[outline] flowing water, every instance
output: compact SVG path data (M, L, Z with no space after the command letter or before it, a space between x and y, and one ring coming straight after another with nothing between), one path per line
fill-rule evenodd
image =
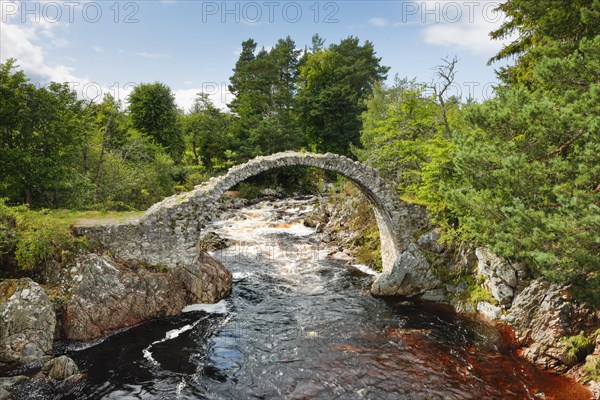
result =
M66 346L67 352L87 374L87 379L68 389L29 386L23 398L82 399L539 399L586 399L589 395L581 387L565 379L546 374L517 358L510 335L477 319L457 315L447 307L425 303L389 302L369 296L368 290L373 277L349 259L328 256L336 250L323 244L312 228L303 227L301 218L312 206L307 199L259 203L233 212L206 228L232 240L233 245L215 254L234 274L233 295L216 305L199 305L187 307L182 317L157 320L111 336L94 344Z

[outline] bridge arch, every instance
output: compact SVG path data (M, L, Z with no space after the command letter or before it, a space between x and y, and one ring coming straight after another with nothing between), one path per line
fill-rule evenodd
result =
M209 215L216 202L225 192L246 179L275 168L295 166L310 166L336 172L351 180L367 198L373 207L380 233L382 252L382 262L385 269L391 267L400 252L404 250L398 235L402 236L402 227L409 230L410 224L403 220L406 215L406 205L388 186L373 168L345 157L329 153L323 154L292 152L282 152L267 156L261 156L239 165L233 167L223 176L211 178L211 180L195 187L192 191L170 197L154 205L145 213L140 222L145 225L162 226L166 239L171 232L175 237L184 238L190 247L194 246L198 239L198 223L203 224L205 215Z
M221 196L232 187L250 177L275 168L297 166L308 166L336 172L351 180L366 197L373 207L380 234L383 272L373 286L373 293L382 295L409 294L404 291L413 290L410 269L418 265L428 265L415 245L415 233L422 228L422 216L418 216L414 205L402 201L378 174L377 170L341 155L294 152L283 152L265 156L260 156L245 163L233 167L225 174L198 185L191 191L171 196L154 205L135 223L110 226L98 231L88 230L83 233L100 241L122 259L135 259L152 264L163 264L169 266L188 265L197 254L196 246L204 226ZM124 244L123 238L129 238Z

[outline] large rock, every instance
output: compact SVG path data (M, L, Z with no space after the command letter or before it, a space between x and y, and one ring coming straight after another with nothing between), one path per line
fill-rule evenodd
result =
M185 290L185 298L187 303L215 303L222 299L230 294L232 285L232 276L230 271L226 268L216 259L205 253L201 253L199 257L190 265L183 267L179 267L173 270L173 274L180 280Z
M563 337L576 335L583 331L589 333L598 327L599 321L598 315L590 308L583 304L578 304L572 297L568 288L549 284L540 280L535 280L516 297L506 318L507 322L513 327L519 341L525 348L523 354L525 358L545 368L552 369L559 372L564 372L571 363L565 352L565 345L560 341Z
M231 242L227 239L222 238L217 234L213 232L209 232L200 239L197 245L198 250L203 253L220 250L224 249L230 246Z
M487 279L485 285L495 299L502 305L507 306L511 304L520 281L524 276L525 272L520 264L512 264L506 260L493 254L489 249L483 248L476 248L475 253L478 260L477 273Z
M317 228L317 232L322 231L323 227L325 227L329 221L329 214L326 205L319 205L306 215L305 215L303 220L303 224L308 227Z
M428 262L418 250L415 244L410 244L407 250L400 255L390 271L385 271L378 276L371 289L372 294L379 296L408 296L410 297L424 294L424 293L443 286L441 281L437 278Z
M43 288L28 278L16 280L6 280L0 283L0 362L17 363L26 363L39 361L42 357L52 349L56 322L56 316L52 304Z
M499 307L490 303L483 301L477 303L476 308L477 312L481 314L487 318L491 320L499 320L502 316L502 309Z
M80 377L79 369L75 362L70 358L64 355L52 359L42 366L41 373L42 375L51 379L58 380L71 380L75 378Z
M231 274L216 260L207 255L195 260L190 266L154 271L143 268L133 269L122 266L106 257L93 254L87 254L80 257L69 272L69 277L65 279L63 291L67 294L67 300L62 304L61 331L66 340L90 340L107 334L112 331L136 325L149 319L179 314L184 306L191 303L214 302L227 295L231 288Z

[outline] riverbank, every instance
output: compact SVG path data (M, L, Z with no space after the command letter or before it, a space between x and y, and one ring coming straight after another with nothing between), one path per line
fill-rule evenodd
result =
M218 298L189 297L195 281L197 289L203 280L185 281L179 273L149 266L113 263L107 254L89 254L75 264L64 278L63 291L50 291L49 304L55 311L57 321L53 330L48 326L44 334L54 330L55 336L49 342L57 338L82 341L99 338L123 328L137 325L143 321L170 315L178 315L186 303L214 301ZM582 379L577 375L582 369L582 364L574 363L568 351L574 352L578 360L586 355L577 352L583 339L563 340L565 330L556 330L566 324L573 324L568 328L574 331L591 320L578 306L567 305L568 293L563 290L557 291L538 282L528 282L526 277L513 270L518 282L529 284L520 289L515 287L514 296L509 307L500 304L491 290L485 295L472 288L472 283L458 283L458 275L453 275L454 282L445 282L444 292L428 291L427 296L440 295L441 299L428 299L449 303L467 315L478 310L497 320L502 329L510 321L515 328L520 345L525 346L522 355L539 366ZM319 250L325 258L345 263L353 263L350 241L357 242L369 226L368 215L352 215L366 207L361 202L346 195L346 208L328 208L327 203L314 198L298 203L293 200L284 200L269 213L267 222L253 223L255 217L262 214L264 206L240 213L237 209L220 208L214 220L227 220L233 227L247 220L246 225L228 229L230 238L208 235L203 243L204 249L215 252L235 250L235 243L252 234L248 229L252 226L260 232L282 233L297 232L313 235ZM506 275L506 266L481 249L453 251L437 243L435 230L426 230L417 241L430 252L439 256L438 262L451 254L462 256L463 264L449 263L448 270L465 272L469 268L488 275L487 281L474 282L485 291L501 270ZM37 369L51 358L46 355L53 352L46 343L37 353L27 349L26 354L38 354ZM19 296L14 296L16 290L9 296L27 300L37 288L28 282L28 287L21 287ZM565 350L562 359L569 362L566 369L559 370L553 360L562 360L559 356L549 358L548 353L558 355L557 350ZM131 297L118 297L114 290L119 287L126 289L121 293L137 293ZM500 314L490 314L482 303L500 308ZM79 296L83 293L93 294L84 301L69 299L74 294ZM23 382L14 377L7 380L9 384L18 385ZM241 200L235 200L237 208L249 204ZM141 310L140 303L154 305L147 310ZM299 228L302 224L315 226L304 231ZM95 270L103 277L99 282L93 275ZM75 378L63 377L64 382L75 382ZM36 379L47 380L49 375L38 375ZM367 278L361 278L362 286L368 285ZM298 249L283 254L298 255ZM84 376L73 370L79 380ZM598 355L598 345L591 351ZM359 233L355 230L357 226L364 228ZM271 244L270 250L281 249ZM114 321L128 322L122 326ZM579 321L574 320L575 313L580 317ZM187 284L191 289L181 290ZM275 281L282 277L269 277ZM538 289L528 291L529 286ZM64 332L76 333L64 336ZM26 344L21 348L32 348ZM391 336L398 337L399 331ZM415 333L401 331L410 335ZM527 346L524 340L530 340ZM520 307L520 314L515 311ZM52 367L46 366L48 372Z
M368 295L373 275L327 238L328 233L304 226L304 221L316 204L317 198L264 201L226 212L204 228L208 236L204 242L206 249L232 272L233 288L231 296L214 306L189 306L182 316L159 318L91 342L59 342L55 349L70 357L86 375L84 379L69 387L38 380L23 383L14 390L14 397L18 400L34 395L40 398L83 399L135 396L145 398L198 397L243 398L260 396L266 398L380 398L387 395L439 397L449 399L508 398L539 398L573 400L588 398L587 391L571 381L546 374L516 356L512 338L488 323L472 316L455 313L451 307L437 304L378 298Z
M477 314L493 322L503 329L507 326L514 331L515 337L520 347L520 356L545 370L572 378L587 386L596 399L600 399L600 311L576 300L567 286L559 286L548 283L534 276L525 265L511 262L495 255L489 249L465 245L458 248L441 242L439 229L427 221L423 221L424 230L415 238L433 274L422 274L428 281L419 285L428 290L416 291L410 298L449 304L459 312L467 314ZM347 185L337 189L330 187L331 193L327 198L321 198L315 209L306 219L307 223L324 232L329 240L341 248L349 255L372 259L378 257L378 247L377 226L369 204L360 192ZM378 268L378 261L370 261L370 266Z

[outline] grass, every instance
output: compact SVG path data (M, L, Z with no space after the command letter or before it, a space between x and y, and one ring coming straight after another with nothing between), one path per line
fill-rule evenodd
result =
M44 211L49 216L69 225L82 226L91 226L98 225L115 224L127 222L134 220L140 217L144 214L144 211L76 211L64 209L57 209Z
M586 359L586 362L583 367L583 370L590 379L595 381L600 382L600 356L589 355Z

